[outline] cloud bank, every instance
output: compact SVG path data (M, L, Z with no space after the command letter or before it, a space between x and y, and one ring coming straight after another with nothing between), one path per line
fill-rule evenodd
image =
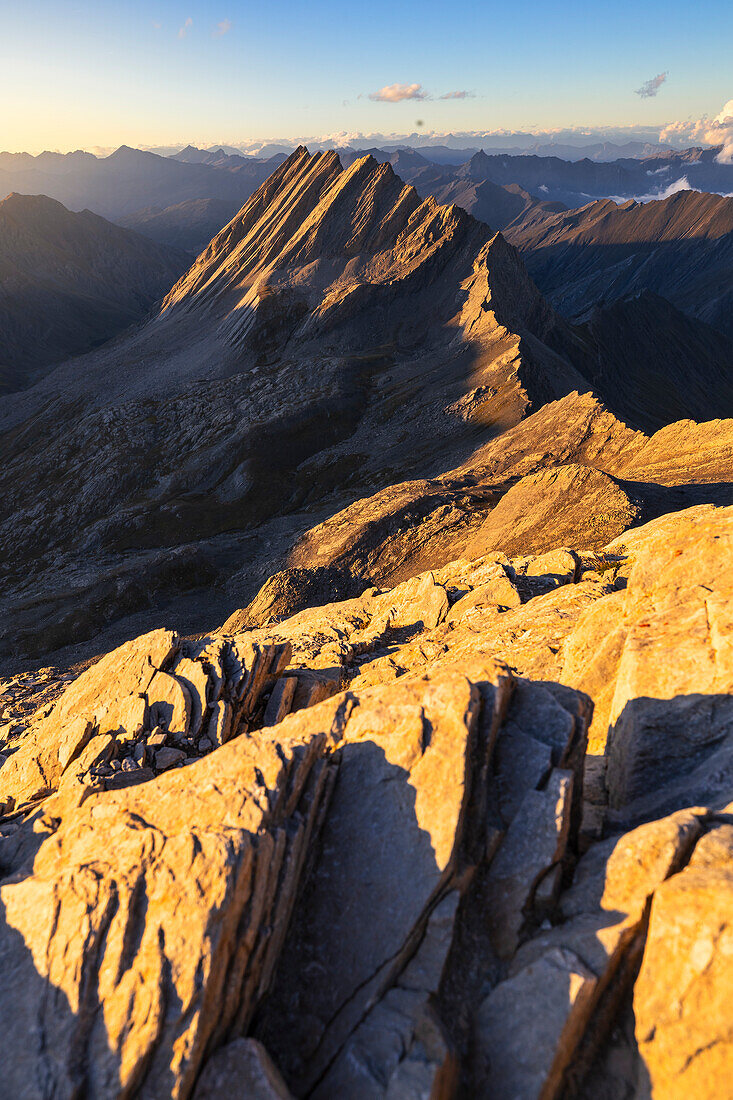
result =
M439 97L442 100L460 100L474 97L474 93L464 90L459 91L452 91L444 94Z
M190 30L193 25L193 19L190 17L188 17L178 31L178 37L181 39L185 38L188 34Z
M722 149L717 157L718 163L733 164L733 99L730 99L713 119L706 115L699 119L678 121L667 124L660 132L660 141L673 141L677 143L694 143L699 142L709 145L721 145Z
M214 37L220 37L227 34L232 28L232 22L227 18L218 23L213 33Z
M659 90L666 80L669 73L665 71L648 80L639 88L634 93L642 98L649 98L654 97L658 94Z

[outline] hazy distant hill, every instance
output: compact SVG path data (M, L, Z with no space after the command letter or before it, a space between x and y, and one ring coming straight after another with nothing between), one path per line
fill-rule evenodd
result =
M120 219L119 224L129 228L159 243L182 249L194 256L205 249L209 242L237 212L241 205L240 201L212 198L190 199L164 208L150 207Z
M5 391L24 385L47 365L89 350L144 316L152 304L164 295L188 262L183 252L157 245L88 211L73 214L58 202L47 197L12 194L0 203L0 384Z
M236 163L224 170L207 163L190 163L123 146L108 157L98 158L86 153L61 154L43 154L33 159L24 154L0 154L0 193L45 194L62 202L70 209L91 209L109 219L117 220L153 206L163 208L194 199L219 199L242 204L280 162L236 157Z

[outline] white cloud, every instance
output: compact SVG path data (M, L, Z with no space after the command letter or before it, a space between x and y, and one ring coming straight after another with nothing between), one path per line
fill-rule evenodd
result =
M193 19L190 17L188 17L178 31L178 36L181 40L187 36L190 29L193 25Z
M442 100L460 100L474 97L474 93L464 90L459 91L452 91L444 94L439 97Z
M218 23L213 33L214 37L220 37L226 35L232 28L232 22L227 18Z
M636 197L636 201L643 202L661 200L668 198L677 193L685 190L694 191L699 191L699 189L691 185L687 176L683 176L670 184L660 192L648 194Z
M642 98L649 98L654 97L658 94L659 90L666 80L668 75L667 70L648 80L639 88L634 92Z
M672 140L694 142L701 142L708 145L721 145L722 149L717 157L718 163L733 164L733 99L730 99L715 117L704 116L697 120L687 120L668 123L660 133L660 141Z
M385 86L378 91L369 94L369 99L373 101L390 102L394 103L406 100L424 100L428 98L427 93L422 90L422 86L419 83L407 84L396 83L391 85Z

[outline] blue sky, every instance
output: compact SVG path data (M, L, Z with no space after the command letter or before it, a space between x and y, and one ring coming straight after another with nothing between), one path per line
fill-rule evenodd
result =
M373 0L249 3L241 0L73 3L6 0L0 7L0 147L10 150L228 141L350 133L405 133L420 119L427 131L543 130L556 127L655 126L716 115L733 96L733 3L705 0L693 7L678 0L604 3L534 0L448 4L443 0ZM420 85L415 93L429 98L380 101L368 97L391 85ZM662 72L668 74L655 95L642 97L634 91ZM467 92L464 98L440 99L451 92Z

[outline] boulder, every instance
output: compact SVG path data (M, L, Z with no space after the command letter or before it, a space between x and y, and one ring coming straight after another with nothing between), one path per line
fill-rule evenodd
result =
M610 1030L623 995L633 981L643 942L647 902L664 880L683 866L702 831L703 812L682 811L670 818L641 827L628 834L596 844L578 863L571 887L560 896L557 926L531 932L510 960L508 977L499 982L480 1006L475 1025L475 1069L478 1093L501 1097L541 1097L545 1100L559 1100L580 1082Z
M631 525L641 513L641 506L614 477L597 469L576 464L569 464L541 470L523 477L503 495L482 525L470 538L466 547L466 557L476 557L492 549L503 551L508 554L541 554L564 544L600 549Z

